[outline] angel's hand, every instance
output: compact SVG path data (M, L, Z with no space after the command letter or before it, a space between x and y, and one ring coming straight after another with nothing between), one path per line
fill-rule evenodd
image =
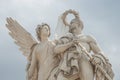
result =
M74 39L73 42L74 44L78 44L80 41L78 39Z
M70 41L72 42L69 42L70 47L74 45L75 44L74 41Z

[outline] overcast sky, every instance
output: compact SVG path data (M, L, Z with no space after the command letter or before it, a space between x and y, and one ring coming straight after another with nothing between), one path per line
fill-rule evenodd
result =
M22 54L18 49L18 46L15 45L12 38L8 35L8 31L6 27L5 26L6 21L6 17L11 17L15 19L28 31L35 37L36 37L35 30L36 26L41 23L44 22L48 23L50 25L52 34L53 34L57 23L58 16L66 10L70 9L74 9L79 12L81 20L82 20L84 24L84 28L83 33L93 35L96 39L101 48L104 52L107 57L109 58L111 63L112 63L114 72L115 72L115 76L114 80L120 80L120 32L120 0L0 0L0 80L25 80L25 72L26 62L27 62L25 58Z

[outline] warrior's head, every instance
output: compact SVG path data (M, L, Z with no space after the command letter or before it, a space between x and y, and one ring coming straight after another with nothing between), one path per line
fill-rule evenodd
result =
M62 16L64 24L68 26L69 26L69 32L75 34L80 34L83 29L84 25L83 27L83 22L80 20L79 15L76 11L72 10L69 10L63 13L63 18ZM69 22L71 23L67 23L67 21L65 19L69 12L69 14L72 14L76 17Z
M69 32L72 33L76 34L80 34L83 29L83 24L81 20L78 19L80 18L74 18L76 19L72 19L69 26Z

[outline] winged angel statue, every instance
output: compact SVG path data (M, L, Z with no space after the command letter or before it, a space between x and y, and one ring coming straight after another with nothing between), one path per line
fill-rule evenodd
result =
M97 44L95 39L89 35L86 35L82 34L82 31L84 27L82 22L77 12L73 10L70 10L66 11L60 16L58 20L58 24L56 28L56 35L58 35L58 37L57 39L52 41L50 39L49 41L50 31L50 27L48 24L44 23L43 23L37 26L36 31L38 41L33 38L31 34L24 29L17 21L12 19L13 18L7 18L7 23L6 25L10 32L9 33L13 39L14 39L16 44L20 47L20 49L23 53L27 60L28 61L26 70L27 74L26 79L29 80L94 80L94 78L97 80L113 80L114 73L113 72L111 68L111 64L110 64L108 59L106 58L101 50ZM76 17L70 21L70 23L69 24L66 20L66 18L68 14L72 14ZM95 54L91 55L90 56L91 51Z
M27 80L45 80L49 78L47 77L49 77L52 70L52 69L56 67L58 62L57 62L56 58L57 59L53 53L54 45L54 43L52 41L48 40L48 38L50 35L50 28L48 24L44 23L40 25L38 25L36 29L37 37L40 42L38 42L32 37L30 33L25 30L19 23L11 18L7 18L7 25L6 23L7 28L11 31L9 33L15 41L15 43L19 46L21 51L22 51L24 56L26 57L28 61L27 68Z

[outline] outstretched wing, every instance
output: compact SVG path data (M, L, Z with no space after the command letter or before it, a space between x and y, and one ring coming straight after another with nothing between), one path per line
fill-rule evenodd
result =
M10 33L9 31L10 36L14 39L16 44L21 48L18 48L22 51L24 56L28 57L31 52L31 47L38 42L34 40L36 39L33 39L33 38L30 33L25 30L17 21L12 19L13 18L8 18L6 19L7 21L6 27L9 29Z

